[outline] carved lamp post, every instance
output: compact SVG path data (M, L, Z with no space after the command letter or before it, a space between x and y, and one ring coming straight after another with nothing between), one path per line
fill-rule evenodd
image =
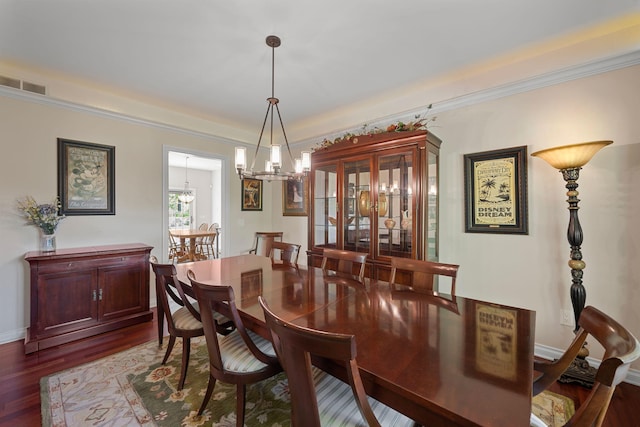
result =
M569 208L569 222L567 237L571 250L568 264L571 269L572 283L570 290L570 294L574 315L575 322L574 333L578 331L580 315L585 305L586 297L586 291L582 283L583 271L586 264L582 259L581 246L583 239L583 233L578 216L578 193L577 188L580 169L589 162L598 151L614 141L595 141L546 149L531 154L532 156L541 158L560 171L566 184ZM595 369L591 368L585 360L589 353L587 348L583 347L578 356L564 374L560 380L564 382L576 382L589 387L593 384Z

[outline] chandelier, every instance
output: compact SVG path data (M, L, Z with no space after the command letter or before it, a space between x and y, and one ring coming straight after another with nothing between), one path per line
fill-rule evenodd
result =
M188 170L188 156L186 156L185 159L185 184L183 192L179 195L178 194L178 199L182 202L187 204L192 202L193 201L195 196L192 193L190 189L189 191Z
M266 44L272 48L272 66L271 97L267 98L268 105L252 163L249 169L246 168L247 159L246 154L246 149L243 147L236 147L235 152L235 161L237 173L240 178L251 178L265 180L269 181L278 180L282 181L292 179L300 179L310 171L311 161L311 153L308 151L301 151L301 158L294 160L287 138L280 112L278 107L279 99L274 96L274 74L275 48L281 45L280 37L271 35L266 38ZM270 118L270 157L265 163L265 171L254 171L255 163L267 122ZM277 115L293 172L282 171L282 165L281 146L273 142L274 120L274 108Z

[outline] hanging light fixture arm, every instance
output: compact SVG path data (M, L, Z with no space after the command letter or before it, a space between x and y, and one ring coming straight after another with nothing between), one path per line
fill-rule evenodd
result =
M255 161L256 161L264 132L265 127L268 119L269 118L269 114L272 108L272 104L270 102L267 108L262 127L260 133L258 141L254 154L253 160L251 165L250 170L253 170L255 165ZM270 97L266 100L270 101Z
M291 163L291 167L295 170L295 165L293 159L293 157L288 141L281 116L277 103L278 100L276 99L275 107L277 112L280 123L282 130L284 140L288 151L290 163Z

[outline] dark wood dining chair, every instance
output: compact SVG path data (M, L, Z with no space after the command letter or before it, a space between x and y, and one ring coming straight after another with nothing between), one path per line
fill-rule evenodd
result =
M363 425L364 420L368 426L413 426L414 422L408 418L374 399L367 397L356 360L357 350L354 335L331 333L307 328L290 323L280 318L270 310L265 300L260 296L259 301L263 309L266 323L270 330L275 349L287 375L291 400L291 423L293 427L316 427L334 425ZM329 358L343 364L347 373L348 383L311 366L311 356Z
M450 290L449 295L455 296L456 279L459 265L396 257L391 257L391 269L389 281L390 285L393 290L397 290L401 287L398 281L398 271L404 272L405 276L401 285L417 292L434 293L434 285L438 276L447 276L451 278Z
M365 269L365 265L368 254L344 250L329 248L324 248L321 269L325 272L329 270L358 276L361 283L364 279ZM355 273L354 272L354 267L356 268Z
M271 244L271 250L269 255L272 261L280 261L285 264L297 264L300 249L302 245L290 243L285 242L273 241Z
M249 250L249 253L258 255L268 257L271 251L271 246L274 241L282 241L283 236L283 232L256 232L255 235L253 248Z
M601 426L604 419L612 396L617 385L624 380L632 363L640 357L640 342L625 328L609 316L592 306L587 306L582 311L579 320L579 328L574 339L569 347L560 358L552 362L546 361L534 361L534 368L540 375L533 380L533 392L534 396L546 389L558 379L575 358L589 335L595 338L604 348L604 355L595 377L595 381L587 398L574 414L566 425L583 427ZM532 414L531 419L531 426L547 426L539 418Z
M169 342L162 362L163 366L167 361L175 344L176 338L181 337L183 346L180 377L178 386L178 390L182 389L185 383L190 353L190 342L191 338L205 335L203 329L197 305L190 302L177 278L175 264L159 264L157 258L152 256L150 262L156 278L156 290L157 306L162 308L167 324L169 336ZM158 319L159 346L162 346L164 319ZM181 307L172 313L169 302L169 297Z
M270 341L266 340L245 328L236 306L234 292L232 286L214 286L201 283L191 278L191 283L199 303L209 358L209 379L207 389L202 403L197 414L201 416L212 395L217 380L230 384L236 384L236 425L240 427L244 426L246 385L259 382L283 371ZM216 314L225 316L232 320L236 328L230 335L222 336L217 333L215 321ZM193 272L189 271L189 278L194 277Z

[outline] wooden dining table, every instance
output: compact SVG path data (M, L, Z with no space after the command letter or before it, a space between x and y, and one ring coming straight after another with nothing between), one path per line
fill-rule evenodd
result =
M327 274L315 267L294 267L273 263L269 258L253 255L241 256L181 264L176 265L179 281L191 292L187 272L192 269L198 281L213 285L229 285L234 288L236 304L247 327L270 339L257 296L262 296L277 315L290 322L307 327L332 332L354 334L356 338L358 365L368 394L426 426L529 426L533 367L535 311L458 296L420 294L409 291L392 291L386 282L367 279L363 285L353 277ZM344 369L331 360L314 360L315 365L344 380Z
M173 237L180 239L180 244L182 248L188 248L187 252L177 261L181 262L196 261L207 258L196 252L197 246L197 239L200 238L202 239L210 237L215 238L216 242L216 257L218 253L218 236L220 229L211 230L189 229L170 229L169 232ZM189 244L185 244L187 239L189 240Z

